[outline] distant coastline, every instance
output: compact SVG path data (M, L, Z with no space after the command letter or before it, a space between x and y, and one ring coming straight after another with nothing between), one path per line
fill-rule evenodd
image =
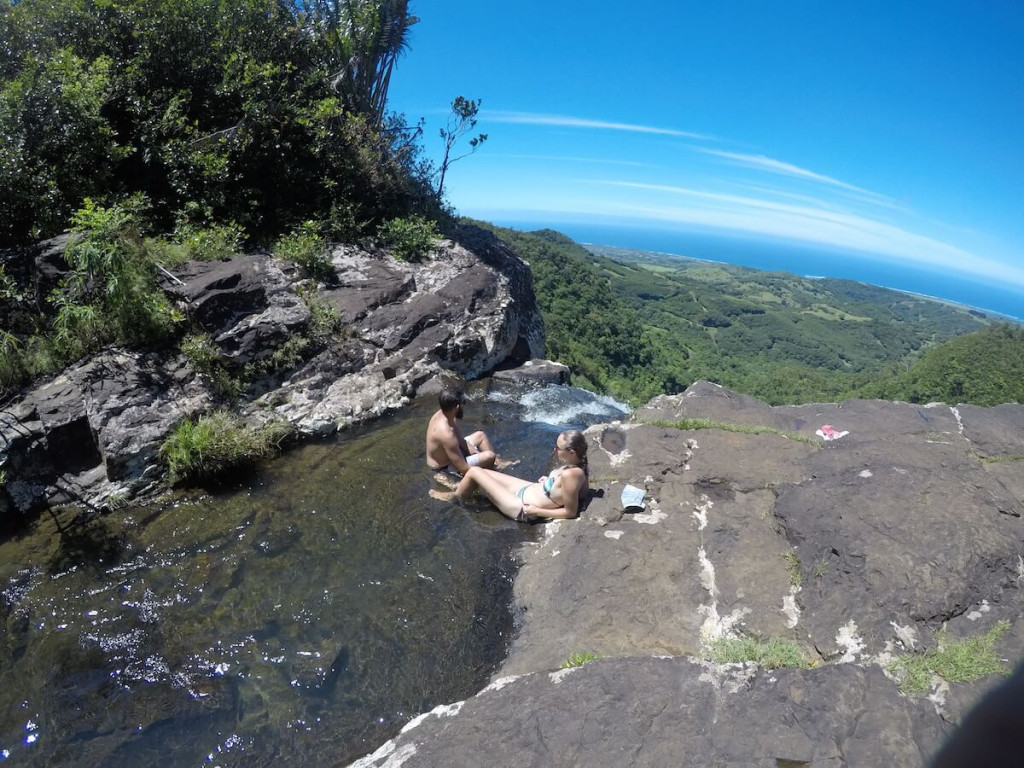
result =
M932 272L922 268L851 251L828 250L780 240L748 239L715 232L684 232L584 222L530 221L499 221L501 225L527 231L548 228L562 232L577 242L673 258L751 268L763 271L784 271L797 275L850 280L981 312L1000 320L1019 324L1024 322L1024 291L974 281L969 276Z
M915 297L933 301L963 309L973 311L1018 323L1024 323L1024 319L1003 312L921 292L859 280L853 280L867 285L871 285ZM591 247L626 253L647 254L675 259L683 259L697 262L735 266L762 271L776 271L774 270L761 270L757 267L735 264L725 261L704 258L664 251L651 251L643 249L588 242L579 242L582 246L589 249ZM832 279L843 279L849 280L853 278L837 278L823 275L802 274L802 278L815 280Z

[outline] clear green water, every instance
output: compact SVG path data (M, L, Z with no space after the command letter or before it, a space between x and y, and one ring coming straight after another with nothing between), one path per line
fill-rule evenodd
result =
M422 466L422 429L431 407L424 404L368 430L297 449L259 469L242 487L147 508L127 509L70 528L72 515L42 517L26 531L0 545L0 762L21 765L338 765L376 748L415 714L471 695L481 688L505 652L511 620L508 608L515 546L539 532L508 522L485 504L453 508L426 497L432 482ZM536 477L547 461L550 435L542 426L520 424L509 405L470 405L468 423L483 424L509 455L523 457L524 476Z

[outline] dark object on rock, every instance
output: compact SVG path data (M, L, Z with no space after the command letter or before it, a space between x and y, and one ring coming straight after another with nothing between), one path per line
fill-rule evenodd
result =
M1013 677L986 695L972 711L935 758L931 768L1010 768L1024 766L1024 750L1021 743L1024 738L1024 662L1018 666Z

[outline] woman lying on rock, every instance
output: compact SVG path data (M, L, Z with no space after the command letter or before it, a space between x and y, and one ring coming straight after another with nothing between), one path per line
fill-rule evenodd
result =
M453 492L431 490L429 495L444 502L465 498L476 488L480 488L503 515L519 522L528 522L531 517L564 519L578 517L581 503L588 489L587 444L584 435L579 430L568 430L559 434L555 444L555 454L562 465L533 483L496 471L479 467L471 467Z

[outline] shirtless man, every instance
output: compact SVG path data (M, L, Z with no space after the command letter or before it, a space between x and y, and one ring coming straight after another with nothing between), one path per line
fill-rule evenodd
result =
M486 434L482 431L477 431L463 438L457 422L463 417L464 394L458 390L445 389L439 396L440 409L431 416L426 433L426 459L428 467L440 473L446 473L460 479L471 466L502 469L511 463L499 460Z

